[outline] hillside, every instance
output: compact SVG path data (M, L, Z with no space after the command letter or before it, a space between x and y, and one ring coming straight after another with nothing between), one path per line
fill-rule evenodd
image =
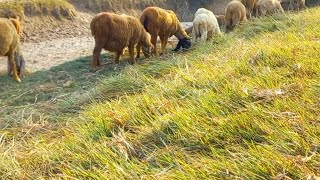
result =
M132 66L125 63L128 56L124 56L122 63L118 66L112 64L96 72L91 72L88 65L91 57L82 57L47 70L34 73L18 84L9 77L1 77L0 96L0 179L74 179L259 179L316 179L320 174L320 95L320 8L312 8L301 12L256 19L245 24L231 33L213 39L202 45L196 45L188 52L173 53L168 49L166 55L157 58L143 59L136 65ZM102 56L105 61L111 61L112 55L107 53Z

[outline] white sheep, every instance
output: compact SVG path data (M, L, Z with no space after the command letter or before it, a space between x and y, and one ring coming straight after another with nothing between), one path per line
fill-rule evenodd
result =
M192 28L193 41L197 41L199 38L201 42L207 41L206 40L210 37L211 37L215 34L216 34L220 35L221 33L217 19L213 12L204 8L200 8L196 11L195 16L195 17L193 21L193 30Z

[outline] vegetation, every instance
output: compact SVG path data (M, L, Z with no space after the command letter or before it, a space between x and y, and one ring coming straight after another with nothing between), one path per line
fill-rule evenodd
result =
M190 51L177 54L169 52L162 57L142 60L139 65L132 66L128 65L112 66L94 73L90 72L88 68L90 56L53 68L46 72L35 73L18 84L2 76L0 122L0 174L3 179L43 178L120 179L211 179L215 178L222 179L283 179L287 178L302 179L320 174L320 122L319 118L320 90L320 25L319 20L320 8L313 8L302 12L255 19L241 26L233 32L213 39L202 45L197 45Z
M44 16L51 15L57 18L63 18L61 17L71 18L76 15L76 12L73 6L65 0L29 0L27 1L11 1L3 3L0 4L0 16L8 16L17 15L23 18L25 15L29 16L42 15Z

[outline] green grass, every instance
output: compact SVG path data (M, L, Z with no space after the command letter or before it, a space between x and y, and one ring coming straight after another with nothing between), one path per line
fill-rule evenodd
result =
M10 15L5 13L11 12L12 16L14 14L19 16L20 18L24 18L26 14L28 16L43 15L45 16L52 15L58 18L64 17L64 16L68 17L69 16L71 17L76 15L76 12L72 4L65 0L31 0L23 1L19 0L21 1L12 1L1 3L0 4L0 16L2 16ZM65 11L62 14L61 11Z
M169 53L163 57L144 60L140 65L130 66L111 67L96 73L89 72L88 63L91 58L87 57L53 68L46 72L35 73L18 85L9 78L1 78L3 87L0 93L1 98L0 161L0 175L5 179L39 178L122 179L260 179L282 178L304 179L312 175L320 176L320 119L320 60L320 8L313 8L302 12L257 19L242 25L233 32L212 40L202 45L197 45L188 52L175 54Z

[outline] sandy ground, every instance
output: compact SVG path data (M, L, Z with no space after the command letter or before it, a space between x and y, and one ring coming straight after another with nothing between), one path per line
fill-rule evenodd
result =
M51 40L45 40L41 42L26 42L22 43L22 50L24 57L26 60L26 66L29 71L33 72L41 70L47 70L53 67L61 64L65 62L74 60L83 57L92 55L92 53L94 46L94 41L93 37L87 36L79 36L77 37L63 38ZM0 57L0 71L2 75L6 71L7 63L7 57ZM183 23L183 27L188 27L193 23ZM175 38L171 38L170 41L175 41Z
M26 65L27 69L33 72L41 70L47 70L54 66L56 66L65 62L74 60L81 57L91 55L94 45L94 39L91 37L72 37L70 38L66 38L40 42L38 43L32 43L28 42L22 44L22 50L24 57L26 60ZM0 71L5 71L7 64L7 57L0 57Z

